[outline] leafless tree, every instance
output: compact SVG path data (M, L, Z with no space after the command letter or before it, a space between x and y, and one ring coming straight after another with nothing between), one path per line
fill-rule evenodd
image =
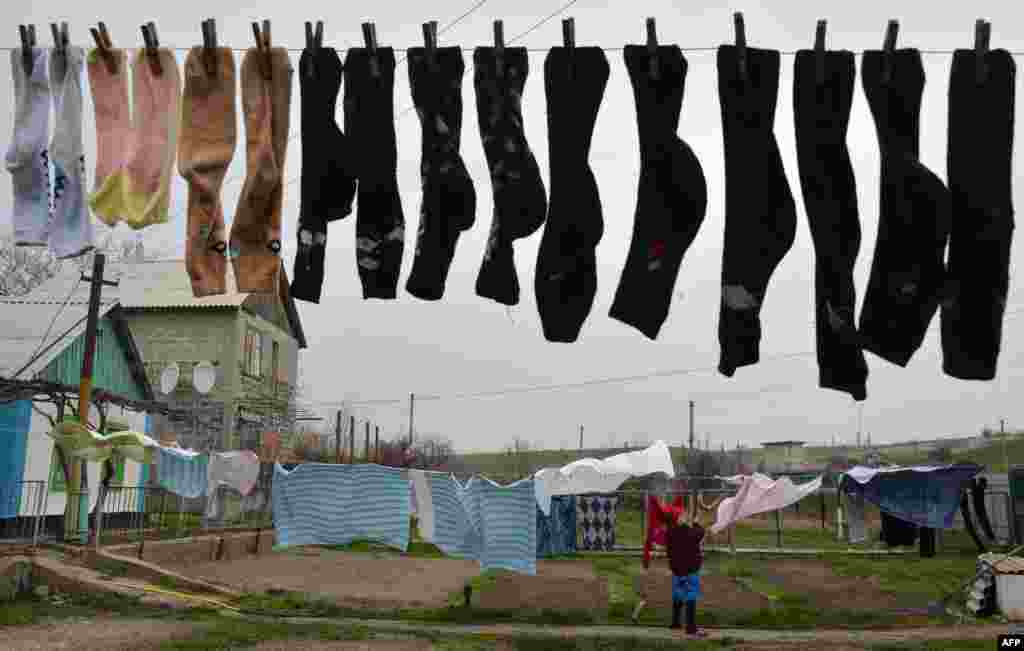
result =
M433 469L444 465L454 457L454 447L450 440L441 435L435 434L421 435L415 442L413 447L416 458L415 467Z
M62 263L50 251L47 247L25 247L15 246L12 238L4 237L0 239L0 296L16 297L25 295L60 272Z

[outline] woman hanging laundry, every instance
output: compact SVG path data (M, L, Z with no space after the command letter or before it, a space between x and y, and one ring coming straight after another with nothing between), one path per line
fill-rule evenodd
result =
M696 627L696 602L702 595L700 573L703 561L703 545L706 529L693 517L697 509L691 509L690 523L685 522L685 517L681 512L676 518L666 517L668 524L667 537L667 548L670 567L672 571L672 593L673 615L671 629L681 629L680 615L684 605L686 612L686 635L701 638L706 637L708 633Z

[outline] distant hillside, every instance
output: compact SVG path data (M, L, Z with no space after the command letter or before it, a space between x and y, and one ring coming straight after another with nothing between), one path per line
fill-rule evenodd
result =
M528 450L515 453L504 452L472 453L458 455L449 465L454 472L477 473L504 480L517 479L544 467L560 467L581 458L602 458L631 450L628 448L577 450ZM1002 441L996 436L981 444L976 437L926 441L875 446L884 463L907 465L931 463L929 454L941 446L950 448L951 462L972 462L985 465L990 472L1007 472ZM862 462L865 450L850 446L836 447L815 446L804 448L807 465L825 466L835 458L847 459L851 465ZM1007 434L1006 455L1012 463L1024 464L1024 437L1019 433ZM745 448L740 451L740 462L755 467L765 458L765 448ZM669 448L677 468L686 464L687 449L678 446ZM736 459L736 450L725 450L726 457Z

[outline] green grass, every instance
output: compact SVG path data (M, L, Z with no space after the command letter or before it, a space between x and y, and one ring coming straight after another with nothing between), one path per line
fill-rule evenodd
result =
M344 627L332 624L310 625L300 625L281 623L252 622L228 619L219 619L203 627L201 633L192 639L182 640L171 640L163 642L159 648L168 651L199 651L227 649L250 646L269 640L297 640L302 639L325 640L364 640L370 637L365 627Z

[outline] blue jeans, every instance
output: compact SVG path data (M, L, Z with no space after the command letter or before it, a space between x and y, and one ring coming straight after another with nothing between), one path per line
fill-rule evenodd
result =
M683 576L672 575L672 598L673 602L678 602L697 601L702 595L700 573L696 572L691 574Z

